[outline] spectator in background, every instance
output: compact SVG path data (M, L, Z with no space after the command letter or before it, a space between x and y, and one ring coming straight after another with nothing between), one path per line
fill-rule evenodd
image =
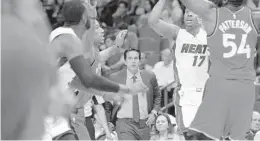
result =
M138 43L139 41L137 36L134 32L130 31L128 31L126 38L121 51L115 53L115 55L114 55L108 59L107 64L110 68L112 70L111 73L117 72L118 71L124 68L125 66L123 55L123 53L126 49L130 49L130 48L134 49L138 49ZM118 29L119 30L123 30L128 29L128 27L127 23L120 23ZM117 30L116 32L118 32Z
M99 17L100 21L101 22L105 23L108 27L113 27L113 20L112 16L114 12L115 13L117 9L119 0L112 0L106 4L101 10L102 10L100 16L99 14L100 18Z
M252 116L251 127L250 131L248 133L247 132L246 139L251 140L253 140L255 135L260 129L260 113L255 111L254 111Z
M147 62L147 54L146 54L142 52L141 51L141 56L140 65L139 69L142 70L152 71L153 67L152 69L152 66L148 65Z
M169 48L167 48L161 51L161 53L162 61L156 63L153 69L154 72L158 80L158 84L159 86L163 86L168 84L174 81L174 74L173 65L174 65L173 63L172 54Z
M137 8L140 3L140 0L131 0L131 4L130 9L127 13L127 15L133 16L137 14L135 12Z
M110 47L114 45L115 37L114 35L108 35L105 39L105 44L106 48Z
M128 7L129 3L128 5L128 2L122 0L122 1L119 2L118 5L116 12L112 15L113 19L113 26L114 28L118 28L121 23L125 23L130 24L131 20L130 16L127 15Z
M169 48L167 48L161 51L161 53L162 61L156 63L153 69L153 73L154 72L156 76L158 81L158 85L161 87L163 87L173 82L174 82L174 71L173 67L174 63L173 64L172 54ZM168 101L164 101L163 100L164 104L166 104L170 101L173 101L172 92L173 94L173 89L175 86L175 84L171 85L170 85L167 87L166 88L168 96ZM172 107L168 109L170 114L175 116L175 109L176 108Z
M150 0L144 0L144 9L146 14L149 14L151 11L154 5L154 3Z
M155 121L155 125L156 133L154 136L152 136L150 140L156 140L154 141L165 140L176 140L178 139L176 133L174 132L174 128L171 122L170 118L167 114L163 113L159 115L158 115Z
M149 14L151 11L154 5L154 3L152 1L148 0L142 0L141 6L136 9L136 12L139 16L140 14L140 16L137 21L137 25L140 27L144 26L148 24L148 18Z

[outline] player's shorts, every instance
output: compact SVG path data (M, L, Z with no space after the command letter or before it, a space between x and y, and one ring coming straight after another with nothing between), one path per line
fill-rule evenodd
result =
M191 89L182 89L178 91L178 104L176 107L175 105L176 109L177 124L180 130L180 133L187 132L187 130L194 118L196 114L200 104L202 100L203 92L203 88L195 89L197 88L193 88Z
M178 126L177 131L179 135L183 135L183 133L188 131L187 128L185 128L184 124L182 119L183 119L182 111L181 110L181 106L177 104L175 106L175 112L176 118L177 128Z
M222 137L228 137L234 140L244 140L245 138L246 132L250 129L251 119L252 114L255 100L255 87L253 81L247 80L226 80L218 78L209 78L206 85L204 96L202 102L192 123L190 127L191 130L197 131L213 139L219 139Z

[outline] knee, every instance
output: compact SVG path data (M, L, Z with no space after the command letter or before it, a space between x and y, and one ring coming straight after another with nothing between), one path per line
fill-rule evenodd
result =
M210 138L202 133L192 130L189 129L188 131L184 133L185 140L214 140Z
M183 134L185 138L185 140L198 140L200 136L201 133L197 132L198 131L191 130L189 129L188 131L183 133Z

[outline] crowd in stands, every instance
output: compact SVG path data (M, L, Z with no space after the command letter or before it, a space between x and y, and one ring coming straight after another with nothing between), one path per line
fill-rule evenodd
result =
M172 93L174 88L174 84L171 84L174 80L173 72L174 74L172 56L170 48L173 47L174 43L170 42L166 39L164 39L154 32L148 25L148 17L151 10L158 0L98 0L97 7L97 12L98 16L97 19L105 32L105 39L104 44L99 46L99 50L101 51L113 45L115 40L115 36L119 30L128 29L128 33L123 47L105 62L102 62L102 74L107 77L125 67L124 62L123 55L122 55L125 50L131 48L138 49L142 52L140 68L154 72L158 81L158 85L162 88L168 86L163 90L167 91L168 96L167 100L162 98L162 106L172 101ZM176 125L175 121L170 119L171 115L175 116L174 112L174 108L169 110L169 114L161 114L156 118L154 135L150 140L166 140L177 139L174 134L178 131L171 126ZM179 0L169 0L161 17L165 22L173 23L183 28L183 21L184 7ZM63 18L61 14L61 11L63 4L66 0L41 0L42 3L53 29L63 25ZM257 116L252 120L252 130L248 133L248 138L252 139L253 137L260 128L260 115L257 119L258 112L253 114ZM247 4L254 10L260 10L260 2L257 0L252 0ZM96 138L102 138L102 133L103 131L99 125L95 123ZM112 115L109 106L113 105L107 101L103 106L104 106L108 115ZM167 130L167 136L157 136L161 132L166 132L163 130ZM256 63L258 66L258 74L260 71L260 57ZM163 121L163 126L157 127L156 124ZM111 116L106 117L111 122ZM110 128L114 128L112 124ZM217 0L211 0L215 2Z

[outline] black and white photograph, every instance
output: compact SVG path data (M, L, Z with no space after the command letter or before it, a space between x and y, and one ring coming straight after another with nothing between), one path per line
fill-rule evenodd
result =
M0 134L1 140L35 140L44 141L67 140L94 140L105 141L138 140L153 141L218 140L222 141L235 140L260 140L260 0L1 0L1 76L1 109Z

